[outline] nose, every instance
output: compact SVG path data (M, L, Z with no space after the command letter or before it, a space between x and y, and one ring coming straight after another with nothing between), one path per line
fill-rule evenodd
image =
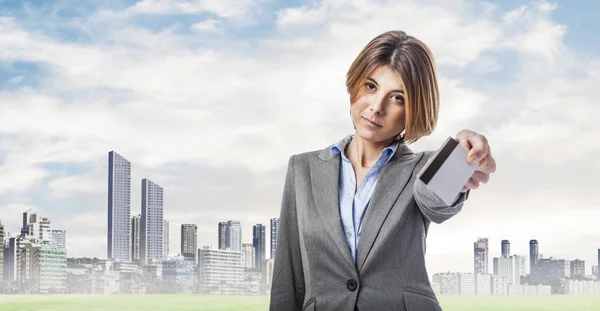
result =
M382 115L384 112L384 104L385 96L383 95L377 95L372 97L370 105L370 110L376 114Z

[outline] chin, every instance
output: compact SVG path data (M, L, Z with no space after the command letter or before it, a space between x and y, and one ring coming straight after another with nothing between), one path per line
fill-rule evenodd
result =
M378 133L368 129L364 129L360 128L356 131L356 135L360 136L363 139L373 143L377 143L385 141L394 138L394 136L389 136L388 134L382 133Z

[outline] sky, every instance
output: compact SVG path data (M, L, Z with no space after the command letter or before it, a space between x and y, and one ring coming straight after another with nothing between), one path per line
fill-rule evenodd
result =
M354 131L349 117L349 97L344 87L346 71L361 49L374 37L388 30L403 30L425 42L432 49L438 69L441 97L440 119L434 133L409 146L415 152L438 149L446 138L468 128L487 137L498 166L488 183L473 191L462 212L443 224L432 224L429 230L426 259L428 272L473 272L473 244L479 236L490 239L489 267L492 272L492 258L500 255L502 239L510 240L512 254L528 255L528 240L538 239L543 257L586 260L586 273L590 274L600 247L598 179L600 175L600 128L596 118L600 113L600 40L596 40L600 22L592 13L600 11L598 1L386 1L342 0L302 1L245 0L227 1L210 0L76 1L0 1L0 221L12 235L19 231L22 212L31 209L51 219L53 228L67 230L68 257L106 257L108 152L114 150L132 163L132 214L141 213L141 180L146 177L164 188L164 215L170 222L170 255L179 253L181 223L198 224L198 246L217 245L218 221L241 220L244 243L252 243L252 226L259 223L269 226L269 219L279 214L287 161L292 154L323 149Z

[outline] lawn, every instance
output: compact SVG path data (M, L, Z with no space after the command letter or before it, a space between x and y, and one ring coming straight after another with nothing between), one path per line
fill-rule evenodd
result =
M5 311L113 311L162 310L192 311L209 310L213 311L236 310L252 311L257 310L268 310L268 296L208 296L186 295L132 295L110 296L88 296L84 295L62 296L43 295L35 296L10 296L0 295L0 310ZM444 311L600 311L600 295L593 296L453 296L438 296Z

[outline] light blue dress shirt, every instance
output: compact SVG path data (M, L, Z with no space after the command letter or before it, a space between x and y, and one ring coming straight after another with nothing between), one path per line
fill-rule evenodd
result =
M339 205L341 220L346 237L354 262L356 262L356 256L359 243L362 222L366 209L371 197L379 175L381 171L396 151L399 143L395 142L383 150L375 163L368 171L355 193L356 183L356 178L354 170L351 163L344 153L345 148L348 144L353 139L354 135L348 135L331 147L330 151L332 155L341 154L342 161L340 166L339 189Z

